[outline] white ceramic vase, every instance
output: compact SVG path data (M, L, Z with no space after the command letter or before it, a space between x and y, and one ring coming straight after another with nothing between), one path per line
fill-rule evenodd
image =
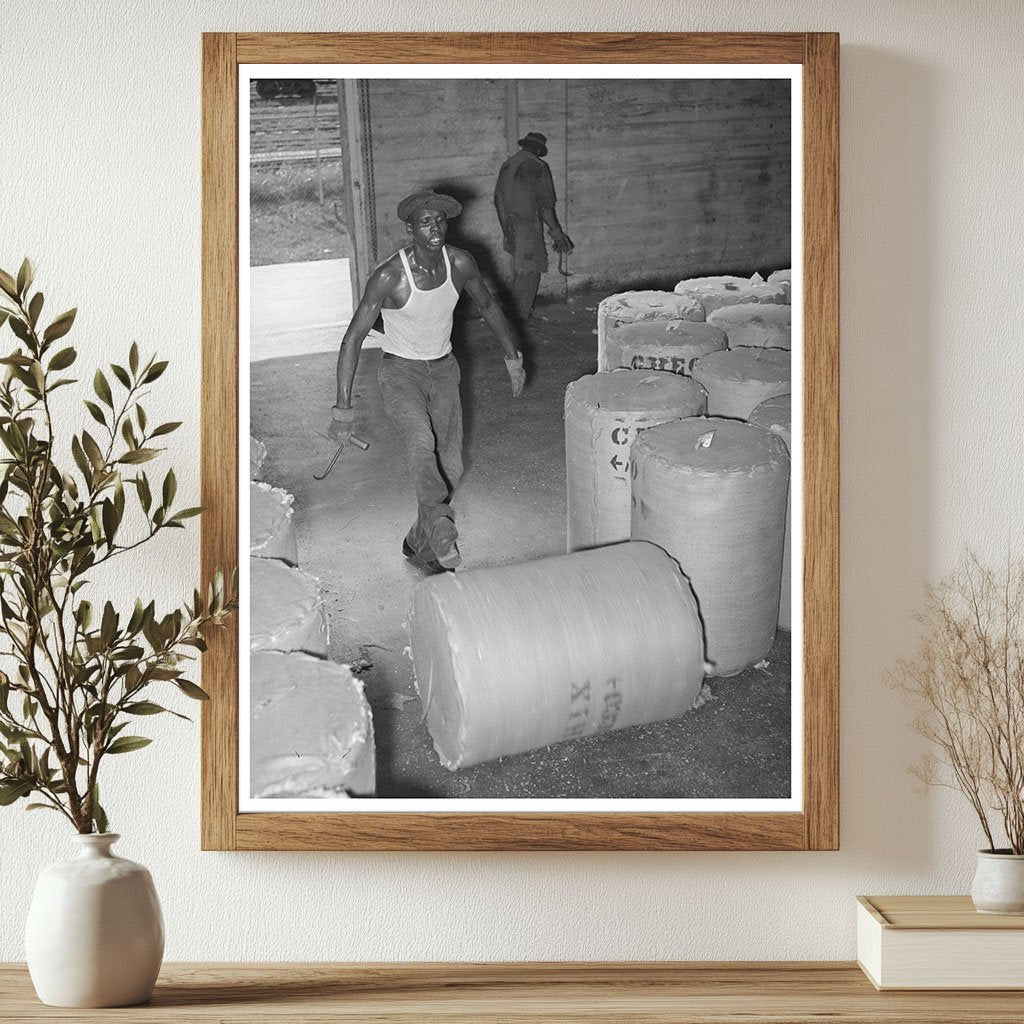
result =
M70 1007L113 1007L139 1004L151 996L162 962L164 937L162 913L150 873L145 867L114 855L110 847L121 837L111 833L73 836L82 848L78 856L43 869L38 879L26 923L26 961L39 999L47 1005Z
M1005 851L979 851L977 868L971 891L971 895L976 909L982 913L1024 915L1024 856Z

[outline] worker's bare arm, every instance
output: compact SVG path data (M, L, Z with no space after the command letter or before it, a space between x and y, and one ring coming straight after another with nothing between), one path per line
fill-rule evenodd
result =
M500 307L493 297L483 280L475 260L472 255L464 250L449 247L449 254L459 280L475 302L481 314L501 345L506 358L516 358L518 350L505 317Z
M351 408L351 392L362 344L378 317L384 301L394 290L401 279L401 273L388 264L384 264L371 274L363 294L341 342L337 366L337 407L344 409Z
M449 252L453 267L453 275L460 291L464 287L477 305L484 319L502 346L506 368L509 375L513 397L518 398L526 382L522 354L517 348L503 312L484 283L475 260L468 252L450 247Z

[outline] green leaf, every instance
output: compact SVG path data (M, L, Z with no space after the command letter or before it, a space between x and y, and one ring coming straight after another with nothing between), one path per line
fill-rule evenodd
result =
M127 371L121 366L117 364L110 364L110 368L113 374L124 387L130 390L131 386L131 379Z
M52 358L48 366L48 372L62 370L73 364L77 357L77 351L72 347L67 347L57 352Z
M149 461L159 454L159 449L143 448L140 448L127 452L117 460L119 463L130 464L137 464Z
M152 498L147 475L144 472L140 477L135 480L140 502L144 510L148 515L152 502Z
M44 301L44 297L42 292L37 292L30 301L28 309L29 315L29 321L34 330L37 323Z
M92 417L105 428L107 425L104 412L97 404L89 400L82 400L84 404Z
M138 442L136 439L131 419L125 418L122 427L122 435L129 449L133 450L138 448Z
M15 280L8 274L0 269L0 288L11 298L17 301L19 297L17 291L17 286Z
M188 507L174 514L168 525L172 522L179 523L184 520L200 515L203 511L203 507Z
M123 517L125 505L125 499L123 481L121 477L117 476L114 486L114 503L118 524Z
M19 296L24 296L34 280L35 270L30 260L27 256L23 261L19 269L16 283Z
M117 616L114 608L111 602L107 601L104 606L100 630L100 636L104 647L109 648L114 638L117 628Z
M151 437L154 438L166 435L176 430L182 425L181 421L174 422L169 422L158 426L152 433Z
M162 503L165 507L169 507L172 503L176 492L177 483L173 468L170 468L165 477L162 488Z
M70 331L75 319L77 312L77 308L73 308L57 317L46 329L43 334L43 341L48 344L64 336Z
M140 405L136 405L136 416L140 431L145 431L147 424L147 417L143 407Z
M77 436L73 436L71 444L72 454L76 464L86 481L91 482L92 476L92 471L89 461Z
M133 375L137 373L139 362L139 352L137 344L133 341L130 348L129 357L129 365Z
M98 785L94 785L92 791L92 819L98 833L105 833L109 831L107 817L100 803L99 793L99 789Z
M35 802L28 804L25 808L26 811L31 811L43 809L47 810L56 811L59 813L59 809L52 804Z
M31 344L32 340L32 336L28 326L21 318L11 313L8 322L12 330L21 341L26 344Z
M33 790L34 786L33 781L29 780L15 780L0 782L0 806L8 806L12 804L17 800L26 795Z
M88 432L83 432L82 437L82 445L87 456L94 470L99 471L103 469L105 465L105 461L101 451L97 443Z
M179 679L175 683L181 691L187 696L193 699L201 701L209 700L209 694L196 684L184 679Z
M107 379L101 370L97 368L94 378L93 384L95 392L106 405L113 409L114 405L112 394Z
M101 508L103 533L108 546L112 547L114 542L118 523L113 503L110 499L105 499L102 504Z
M161 376L166 369L169 361L160 361L153 364L144 376L143 383L146 384L153 382Z
M134 715L147 716L167 712L167 709L151 701L139 701L134 703L125 705L123 709L125 713Z
M116 739L105 751L108 754L118 754L125 753L140 749L150 744L152 740L148 738L139 736L123 736Z

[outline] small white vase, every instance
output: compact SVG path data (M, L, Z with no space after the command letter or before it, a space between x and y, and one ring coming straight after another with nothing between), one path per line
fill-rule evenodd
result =
M162 914L151 876L145 867L114 855L110 848L120 837L113 833L73 836L82 847L78 856L43 869L38 879L26 923L26 960L38 998L47 1005L68 1007L112 1007L134 1005L148 1000L153 991L163 958L164 935Z
M971 890L971 894L976 910L982 913L1024 915L1024 855L1014 854L1008 851L979 851L977 868Z

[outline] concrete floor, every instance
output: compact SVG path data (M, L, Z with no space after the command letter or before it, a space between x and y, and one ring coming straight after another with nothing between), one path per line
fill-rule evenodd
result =
M766 665L727 679L708 679L708 701L679 719L559 743L552 747L452 772L441 767L425 726L408 655L407 613L413 588L423 576L400 555L401 541L415 515L415 503L398 440L384 415L376 377L380 351L363 350L354 392L366 413L368 452L349 446L323 482L311 478L325 469L336 448L323 437L334 397L335 355L323 354L268 360L251 366L252 431L269 449L263 478L294 494L300 565L321 578L331 625L330 659L352 664L363 680L375 716L378 797L779 799L790 796L790 634L780 630ZM538 326L525 346L528 384L520 400L512 400L498 344L482 321L456 320L455 346L462 370L467 473L455 500L465 570L565 553L564 391L568 383L596 369L596 305L602 295L579 295L567 305L540 306Z

